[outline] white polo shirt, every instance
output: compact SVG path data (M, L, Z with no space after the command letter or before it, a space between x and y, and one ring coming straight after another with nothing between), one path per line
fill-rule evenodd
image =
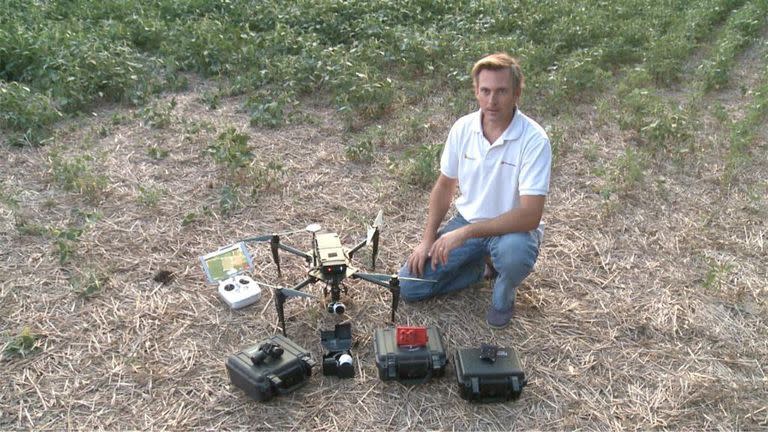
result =
M494 218L520 205L520 195L548 195L551 168L551 146L547 135L541 126L517 109L511 123L495 143L491 143L482 135L481 110L465 116L456 121L449 133L441 159L441 172L448 177L458 180L460 194L455 204L458 211L470 223Z

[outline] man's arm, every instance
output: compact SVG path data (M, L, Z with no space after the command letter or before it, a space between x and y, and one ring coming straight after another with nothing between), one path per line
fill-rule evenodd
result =
M520 206L502 214L493 219L472 223L458 229L445 234L432 244L430 254L433 258L432 262L433 268L437 263L446 264L449 252L460 245L470 238L496 236L514 232L524 232L532 230L538 227L542 216L546 197L535 195L525 195L520 197Z
M420 276L423 274L424 265L437 238L437 231L451 204L458 184L457 179L450 178L441 173L438 178L431 192L429 202L428 215L427 220L420 244L414 250L407 260L407 264L411 273Z
M513 232L523 232L530 231L538 227L542 218L545 201L546 196L530 195L524 195L520 197L520 206L502 214L493 219L479 222L468 225L461 229L466 229L465 239L481 237L497 236Z

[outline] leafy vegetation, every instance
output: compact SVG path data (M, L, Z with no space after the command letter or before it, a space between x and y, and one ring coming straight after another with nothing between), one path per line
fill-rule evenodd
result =
M3 354L7 357L11 357L18 356L25 357L34 353L39 349L39 342L41 338L41 335L35 333L26 325L19 334L11 338L6 343L3 349Z
M730 142L726 159L725 169L723 175L723 183L729 185L733 182L740 168L741 168L751 160L751 149L754 143L758 138L758 134L759 126L763 124L768 116L768 67L766 67L763 72L762 78L759 87L753 92L753 99L745 117L741 120L732 125L730 133Z
M727 74L727 64L760 27L766 2L737 0L671 0L662 5L650 0L612 2L506 1L469 2L458 0L423 1L417 0L375 2L340 0L285 2L210 1L104 2L97 4L83 0L38 3L6 0L0 18L0 79L4 109L0 125L14 133L10 142L24 145L44 142L50 125L61 115L81 112L102 101L142 104L161 89L176 90L186 87L185 71L222 79L229 87L206 97L207 106L217 107L220 94L253 94L248 104L254 126L278 127L286 123L289 110L304 94L327 94L327 101L353 119L373 120L385 115L399 104L412 102L437 89L467 89L467 66L481 53L512 49L523 61L531 84L531 98L557 109L563 100L584 99L602 90L620 69L645 64L651 78L667 84L679 79L683 62L717 25L727 21L721 44L707 64L707 82ZM161 126L169 113L164 106L144 111L148 125Z
M729 80L729 72L734 62L736 55L758 38L759 32L764 24L765 17L768 12L768 2L758 1L744 5L733 13L726 22L720 37L710 58L706 60L700 69L704 90L707 91L720 88L727 84Z
M437 178L440 157L443 148L443 144L423 144L407 151L404 158L392 160L390 162L390 168L394 170L406 184L417 186L425 188L431 186Z
M68 157L61 156L57 151L51 152L50 165L53 181L67 191L83 194L88 200L95 201L102 194L108 185L108 181L105 175L95 172L95 157L87 155Z
M408 150L394 163L406 184L428 186L433 175L435 144L426 142L430 126L425 111L400 109L418 106L437 91L443 95L453 113L466 113L468 101L455 95L465 94L470 82L466 69L480 54L503 50L511 51L523 61L528 83L525 102L555 115L575 102L591 101L613 87L620 111L605 110L606 116L642 141L641 152L678 158L695 150L692 140L699 108L672 102L659 87L678 83L694 51L709 43L693 75L704 92L725 86L736 57L762 34L768 5L764 0L669 0L662 5L652 0L564 2L559 0L466 2L458 0L423 1L417 0L373 2L342 0L284 2L210 1L104 2L97 5L87 1L33 3L8 0L0 15L0 125L14 146L45 144L58 118L75 115L105 101L142 105L137 114L149 128L165 128L174 121L175 100L162 104L149 99L160 91L185 89L189 72L218 80L218 89L206 92L201 101L212 110L220 105L222 97L241 95L252 127L278 128L302 120L301 99L312 93L317 103L331 105L346 119L351 134L344 148L349 161L372 163L381 147ZM229 129L208 147L208 153L227 170L229 179L221 190L220 209L234 209L239 189L248 184L252 193L276 188L283 170L277 161L256 161L246 134ZM51 162L54 178L63 188L96 199L105 188L105 177L93 173L89 156L67 159L54 156ZM734 125L724 181L728 182L753 140L748 131L763 118L763 90L756 92L754 114ZM157 202L157 191L143 190L140 199L147 206ZM168 151L155 147L148 150L149 157L159 160L167 157Z
M104 290L109 280L109 276L93 270L88 270L70 278L70 285L74 293L84 298L90 298L96 296Z

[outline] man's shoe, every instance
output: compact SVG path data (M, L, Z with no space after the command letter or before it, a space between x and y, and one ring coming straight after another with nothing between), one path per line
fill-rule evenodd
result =
M506 310L500 311L496 309L492 306L489 307L486 317L487 322L490 327L497 329L502 329L508 326L513 316L514 308L514 302L511 307Z

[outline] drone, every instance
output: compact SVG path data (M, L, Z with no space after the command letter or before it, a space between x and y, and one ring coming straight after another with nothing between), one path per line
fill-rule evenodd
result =
M391 321L395 322L395 315L400 299L400 280L404 279L431 282L436 281L376 273L365 273L354 267L351 262L356 252L368 245L372 246L372 259L371 268L375 270L381 228L383 224L383 211L380 210L372 224L368 226L366 238L350 249L344 247L337 233L329 232L319 232L323 229L317 224L310 224L304 230L312 234L312 249L306 252L281 242L281 234L273 234L249 237L240 241L244 243L254 243L269 242L273 260L277 267L278 277L282 277L279 251L282 250L305 259L308 268L305 279L291 288L273 287L278 320L284 336L287 336L285 320L284 305L289 298L302 297L316 297L301 290L307 286L319 282L324 282L323 295L326 299L330 295L327 311L332 314L343 315L347 308L341 300L342 293L347 294L347 286L342 282L346 279L360 279L384 287L392 293L391 308Z

